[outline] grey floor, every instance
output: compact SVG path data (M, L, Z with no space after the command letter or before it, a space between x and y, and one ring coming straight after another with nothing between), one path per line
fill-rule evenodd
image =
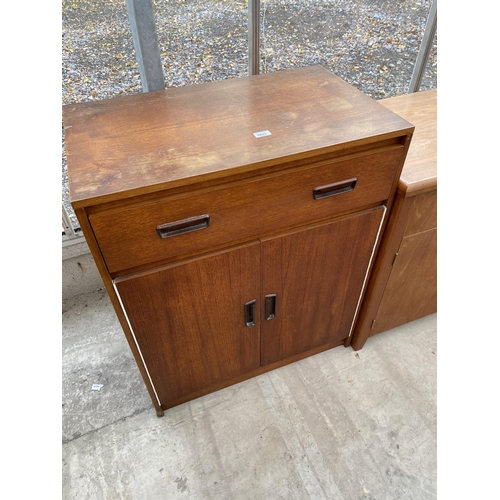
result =
M98 291L65 302L63 307L62 482L62 499L128 499L132 500L191 499L348 499L436 499L436 437L437 431L436 396L436 314L369 339L361 351L341 347L322 353L166 411L163 419L157 417L106 293Z

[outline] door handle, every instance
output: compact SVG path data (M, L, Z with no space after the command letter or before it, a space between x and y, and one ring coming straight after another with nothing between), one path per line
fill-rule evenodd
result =
M245 317L245 322L247 327L254 326L255 326L255 316L256 304L256 300L251 300L253 301L246 302L244 307Z
M276 294L270 294L265 296L265 318L266 320L270 320L274 318L276 313Z

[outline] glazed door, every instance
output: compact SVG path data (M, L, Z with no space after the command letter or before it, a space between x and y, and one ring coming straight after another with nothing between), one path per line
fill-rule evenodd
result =
M130 277L115 280L115 284L161 404L165 405L213 385L246 373L260 366L260 332L258 311L260 292L260 244L256 242L236 249L162 268Z
M383 206L368 211L338 219L332 222L289 233L262 241L261 251L263 295L265 302L261 324L261 362L262 366L323 346L348 337L353 321L384 211Z

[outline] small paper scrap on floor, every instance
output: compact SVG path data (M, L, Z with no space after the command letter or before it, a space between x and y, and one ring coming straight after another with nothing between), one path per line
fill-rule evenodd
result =
M100 391L103 386L103 384L93 384L92 386L92 390L99 391Z

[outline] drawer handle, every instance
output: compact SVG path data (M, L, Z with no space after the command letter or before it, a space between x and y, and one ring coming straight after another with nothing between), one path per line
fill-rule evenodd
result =
M256 300L248 301L245 305L245 322L247 327L254 326L255 326L255 316Z
M166 238L179 235L209 227L210 215L203 215L170 223L166 223L156 227L156 231L161 238Z
M266 320L270 320L274 318L276 313L276 294L265 295L265 318Z
M357 182L357 178L350 179L338 182L323 186L317 187L313 189L313 196L315 200L321 199L343 193L348 192L353 190Z

